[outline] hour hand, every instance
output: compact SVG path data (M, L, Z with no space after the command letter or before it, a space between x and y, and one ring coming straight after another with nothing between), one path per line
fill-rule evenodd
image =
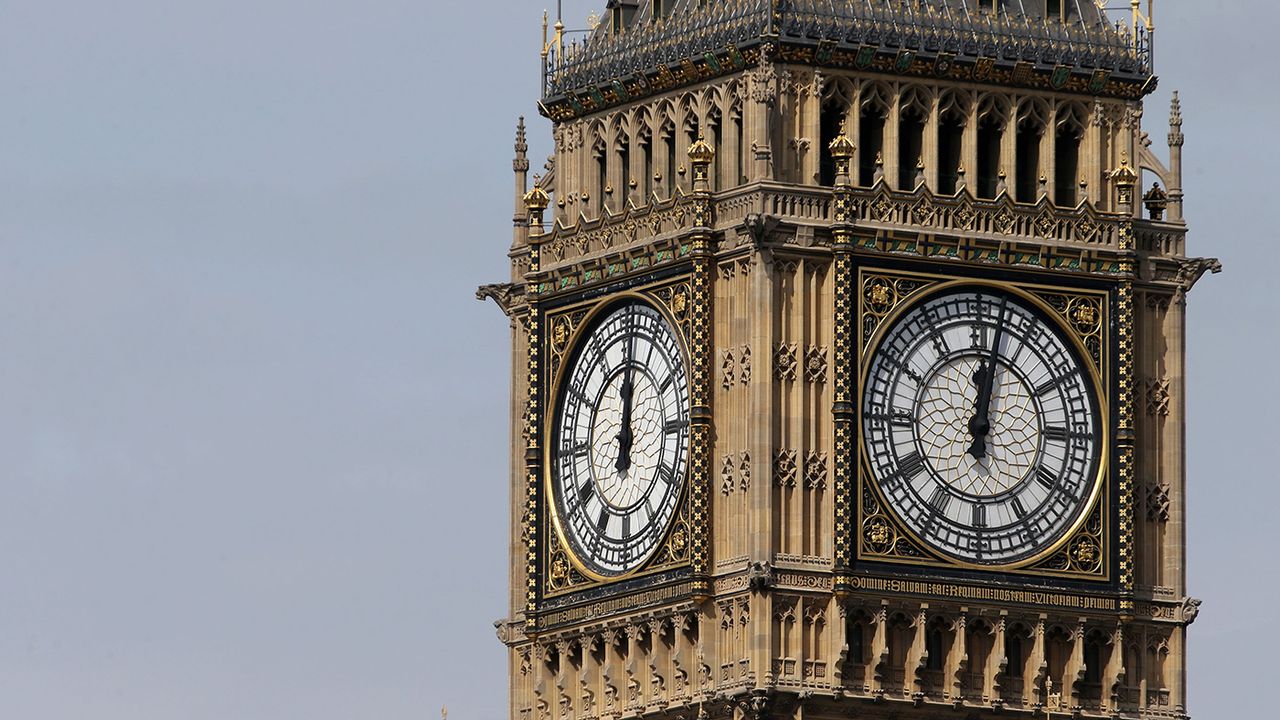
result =
M624 472L628 470L630 465L630 455L633 438L631 427L633 384L631 378L631 371L628 367L620 391L622 402L622 410L621 429L617 436L619 444L619 452L614 468L619 472Z

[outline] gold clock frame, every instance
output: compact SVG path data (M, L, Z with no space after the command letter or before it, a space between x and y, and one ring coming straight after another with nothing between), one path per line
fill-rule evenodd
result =
M618 305L629 301L645 303L659 312L675 331L690 387L689 398L692 403L693 373L691 359L691 277L684 275L596 298L579 300L547 311L548 398L546 422L542 423L540 447L549 447L559 410L558 405L566 381L565 362L581 345L598 317ZM693 535L691 516L691 486L693 482L693 437L690 431L686 449L686 469L675 512L654 548L634 570L616 575L604 575L593 571L575 554L567 538L556 506L551 464L548 456L543 463L541 483L545 500L541 509L542 526L554 529L541 553L542 597L554 597L690 566Z
M856 407L860 408L873 351L878 348L888 329L920 298L954 288L982 286L1007 292L1038 308L1068 339L1083 363L1097 403L1102 438L1096 475L1082 510L1058 539L1031 557L1014 562L994 565L967 562L934 549L901 521L889 507L868 464L861 411L856 413L855 553L858 560L1076 580L1109 581L1113 576L1112 498L1115 479L1112 471L1114 436L1109 390L1113 372L1107 326L1114 310L1109 291L1071 287L1027 281L1000 280L864 266L858 268L855 287L856 311L854 326L858 362Z

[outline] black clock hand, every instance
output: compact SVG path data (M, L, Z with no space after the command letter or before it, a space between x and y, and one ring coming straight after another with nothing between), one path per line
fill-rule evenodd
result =
M623 404L621 423L622 427L617 437L619 444L619 453L614 468L619 472L626 472L630 466L630 454L633 441L633 436L631 428L632 400L634 386L632 380L633 373L632 360L634 339L629 339L627 345L626 368L623 382L620 390Z
M980 368L975 379L979 381L979 390L975 405L975 413L967 424L973 440L967 452L977 460L986 456L986 438L990 431L989 412L999 346L1004 332L1006 299L1002 299L1000 307L996 330L988 357Z

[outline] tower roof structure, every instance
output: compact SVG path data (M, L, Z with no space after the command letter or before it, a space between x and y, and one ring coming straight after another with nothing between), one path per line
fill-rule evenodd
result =
M554 36L544 43L543 113L559 121L757 64L763 56L785 62L1120 97L1137 99L1154 88L1151 57L1151 23L1134 8L1132 24L1113 23L1092 0L731 0L711 3L698 0L609 0L606 17L580 41L566 42L562 23L556 22Z

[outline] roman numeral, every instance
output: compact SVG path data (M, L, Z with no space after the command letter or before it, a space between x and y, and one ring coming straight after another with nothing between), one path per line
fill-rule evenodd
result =
M580 505L586 503L593 493L593 486L589 483L585 483L578 491L577 496Z
M1026 511L1019 498L1015 497L1011 501L1011 508L1019 520L1023 519L1026 515Z
M607 508L602 508L596 523L596 527L599 533L604 533L608 521L609 515Z
M905 478L911 478L919 474L923 467L923 460L918 452L913 451L899 458L899 470L901 475Z
M680 419L672 419L674 420L669 420L664 423L664 434L672 434L677 432L687 426L687 421Z
M894 426L905 427L911 427L914 422L913 417L911 412L907 410L893 409L891 422Z
M630 515L624 515L622 518L622 532L621 537L625 540L630 537ZM628 549L623 549L624 554L628 553Z
M659 394L661 395L666 393L673 383L674 377L672 374L667 374L662 382L659 387Z
M1068 379L1069 375L1059 375L1061 376L1051 377L1047 380L1036 387L1035 392L1037 396L1043 397Z
M658 474L660 479L667 484L672 484L675 480L674 472L670 466L666 465L660 465L658 468Z
M986 528L986 507L981 504L975 504L972 508L972 523L973 527L982 528Z
M579 458L585 456L589 448L587 441L581 441L565 449L564 453L575 458Z
M1036 478L1039 483L1047 489L1052 490L1056 487L1058 480L1057 476L1042 466L1038 466L1036 472Z
M951 495L946 492L942 486L936 486L929 499L928 503L933 509L939 513L944 513L951 500Z
M1060 426L1045 426L1043 433L1047 439L1058 442L1066 442L1069 434L1067 428Z

